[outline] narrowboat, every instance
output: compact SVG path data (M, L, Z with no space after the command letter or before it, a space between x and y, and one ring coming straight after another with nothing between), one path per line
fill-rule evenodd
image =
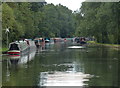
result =
M80 44L86 44L86 39L83 37L81 37L80 40Z
M29 46L27 42L25 41L20 41L18 42L13 42L9 44L9 49L7 53L10 55L17 55L21 54L21 53L29 48Z
M30 47L36 47L35 42L31 39L25 39L25 40L29 46Z
M54 38L54 42L57 43L55 42L60 42L65 41L61 38Z
M19 64L23 64L27 63L27 62L32 60L34 57L36 52L36 48L30 48L29 51L30 52L23 55L9 55L10 59L9 58L9 63L10 65L15 64L15 65Z
M80 43L80 39L81 38L77 37L73 40L77 43Z
M39 47L43 45L44 43L44 39L42 38L35 38L34 40L36 47Z
M45 43L50 43L50 38L44 38Z
M86 44L86 38L82 37L77 37L76 39L75 37L75 42L80 43L82 45Z

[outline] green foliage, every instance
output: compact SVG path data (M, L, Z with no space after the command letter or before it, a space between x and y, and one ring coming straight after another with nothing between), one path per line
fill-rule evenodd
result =
M34 2L30 3L30 2L11 2L7 3L3 3L2 6L3 10L2 11L2 25L3 29L2 31L3 39L3 43L6 43L6 36L5 29L8 28L10 29L9 38L10 43L12 41L18 40L21 38L26 38L45 37L73 37L74 35L79 36L84 36L88 37L89 36L93 36L96 38L97 42L104 43L111 43L120 44L120 30L118 29L119 27L120 20L118 16L120 15L119 10L120 12L120 5L119 3L111 2L85 2L82 3L82 6L78 12L74 12L74 13L66 7L60 4L58 5L49 4L45 5L44 3Z
M96 38L98 42L105 43L116 43L114 44L119 43L120 45L120 40L118 39L119 37L117 36L120 36L118 27L119 21L118 23L119 14L118 16L119 11L118 6L119 8L119 3L111 2L101 2L103 3L97 2L85 2L81 5L83 6L79 9L82 10L78 13L77 14L76 18L77 22L77 28L76 35L79 36L95 36L95 38Z
M7 31L4 29L9 28L10 29L10 33L8 33L12 36L8 36L12 39L9 41L13 41L13 40L18 38L22 33L23 32L19 30L23 29L21 28L19 23L17 23L17 20L16 22L15 17L13 9L9 7L6 3L3 3L3 7L2 16L2 32L3 42L7 41L6 40L6 35L5 31ZM17 37L14 37L15 36Z
M65 6L60 5L54 6L53 4L49 4L43 7L44 18L43 23L44 27L47 27L48 29L48 35L43 35L45 36L56 37L54 36L59 37L65 37L72 36L72 33L74 33L74 22L75 22L73 18L72 11L65 7Z
M11 2L7 3L3 3L2 6L3 10L2 15L2 24L3 28L2 32L3 36L3 43L6 43L6 36L5 29L8 28L10 29L9 38L9 42L21 39L22 38L27 38L44 37L66 37L70 36L72 37L74 32L75 32L74 28L75 24L74 16L71 10L70 11L67 7L60 5L58 5L56 6L52 4L48 4L46 5L43 3L36 2L32 3L24 2Z

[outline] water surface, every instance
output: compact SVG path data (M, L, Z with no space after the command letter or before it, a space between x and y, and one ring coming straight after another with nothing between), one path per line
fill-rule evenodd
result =
M17 57L3 56L2 69L3 67L2 76L3 82L3 86L117 86L119 85L118 70L118 56L119 51L113 49L105 48L107 47L96 46L81 48L67 48L73 46L78 46L78 45L71 43L66 43L62 42L64 43L46 44L44 47L36 49L32 49L28 54Z

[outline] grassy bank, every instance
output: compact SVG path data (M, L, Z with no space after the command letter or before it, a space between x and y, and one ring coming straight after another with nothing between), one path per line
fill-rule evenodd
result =
M4 47L2 48L2 52L4 52L8 50L8 48Z
M8 49L7 47L4 47L0 48L0 53L3 53L9 50Z
M92 44L104 46L112 48L120 49L120 45L116 44L108 44L98 43L94 41L89 41L86 43Z

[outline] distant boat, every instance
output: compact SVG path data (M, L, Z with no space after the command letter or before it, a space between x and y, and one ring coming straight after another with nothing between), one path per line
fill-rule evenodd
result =
M61 38L55 38L53 39L55 43L57 42L61 42L65 40Z
M80 44L86 44L86 39L83 37L81 37L80 40Z
M78 37L74 39L74 41L81 44L82 45L87 44L86 39L85 37Z
M21 54L21 53L29 48L29 45L27 41L21 41L17 42L13 42L9 44L9 49L7 53L10 55L16 55Z
M44 38L45 43L50 43L50 38Z
M36 47L40 47L44 45L45 43L45 42L44 38L36 38L35 37L34 42L36 46Z

